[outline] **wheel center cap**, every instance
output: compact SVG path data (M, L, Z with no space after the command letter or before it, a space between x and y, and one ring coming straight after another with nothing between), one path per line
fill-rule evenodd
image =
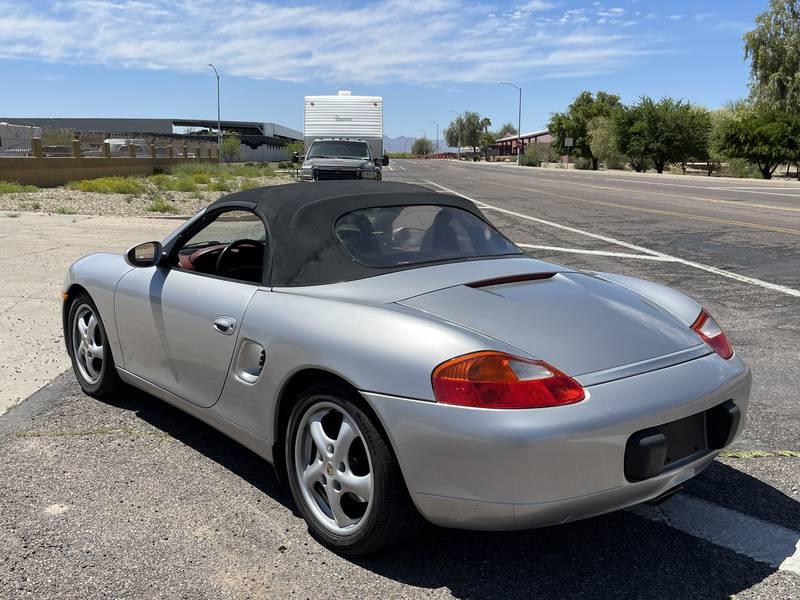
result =
M329 462L326 466L326 472L328 476L332 476L334 473L334 469L333 465Z

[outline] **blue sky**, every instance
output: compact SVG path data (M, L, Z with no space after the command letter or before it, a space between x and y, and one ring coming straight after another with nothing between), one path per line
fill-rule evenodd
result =
M628 103L640 95L680 97L713 108L747 94L748 67L743 58L742 34L752 26L755 15L766 10L767 0L521 0L517 2L454 0L371 0L367 2L240 0L58 0L36 1L0 0L0 116L95 116L215 118L216 102L213 74L206 65L214 61L222 76L223 118L273 122L302 129L303 95L334 93L339 89L384 97L386 135L433 136L437 121L442 129L453 116L449 111L475 110L490 117L496 125L516 119L517 91L495 84L503 79L524 87L523 131L540 129L553 111L562 110L582 89L615 91Z

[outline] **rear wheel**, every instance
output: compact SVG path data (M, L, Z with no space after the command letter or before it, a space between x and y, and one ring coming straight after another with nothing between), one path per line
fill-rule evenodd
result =
M350 391L336 386L325 386L307 390L295 405L288 424L285 447L287 471L294 499L313 536L323 544L342 554L359 555L371 553L401 540L411 534L419 523L419 517L410 499L397 463L381 433L353 398Z
M84 393L94 397L103 398L119 390L122 385L115 367L105 328L96 306L88 294L80 293L72 300L68 315L68 349L76 377Z

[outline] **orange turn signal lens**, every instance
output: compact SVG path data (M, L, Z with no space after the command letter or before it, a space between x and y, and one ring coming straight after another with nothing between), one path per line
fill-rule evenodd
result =
M515 409L551 407L575 403L585 399L585 391L578 382L544 361L525 359L499 352L484 351L466 355L444 362L435 369L432 375L432 383L436 400L441 403L473 407Z

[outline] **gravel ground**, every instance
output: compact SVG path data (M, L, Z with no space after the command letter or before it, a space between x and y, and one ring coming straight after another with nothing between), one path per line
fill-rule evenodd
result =
M160 214L148 211L148 207L156 196L160 196L164 199L174 201L177 207L177 214L189 215L230 192L205 191L191 192L160 191L151 184L147 184L150 188L145 194L137 195L115 194L103 194L70 190L64 187L41 189L37 192L25 193L0 194L0 211L36 212L87 215L118 216L152 216ZM261 187L294 182L294 178L288 175L277 175L272 177L246 178Z
M351 561L329 552L309 537L304 522L297 515L287 485L277 480L269 464L193 418L141 392L131 390L105 403L83 396L72 375L67 374L0 418L0 454L4 459L0 482L0 598L33 598L223 598L465 598L616 598L770 599L799 597L798 577L625 511L557 527L509 533L480 533L428 528L413 543L370 557ZM789 528L798 524L797 458L719 460L690 484L685 493Z

